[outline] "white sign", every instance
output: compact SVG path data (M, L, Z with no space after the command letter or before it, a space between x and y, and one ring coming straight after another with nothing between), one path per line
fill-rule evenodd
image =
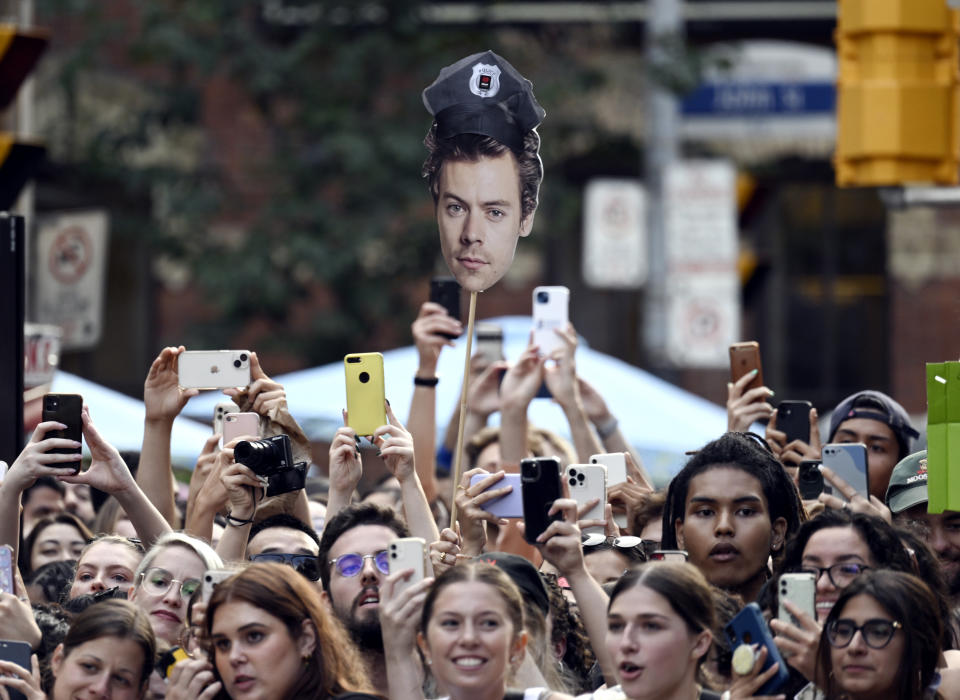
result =
M56 325L62 329L62 345L64 349L95 347L100 337L102 322L103 292L105 281L108 235L108 216L104 210L89 210L46 216L38 219L38 227L35 263L36 267L35 314L38 322Z
M24 327L25 366L24 375L24 388L28 389L43 385L52 383L59 360L61 341L61 329L57 326L26 323Z
M739 281L736 268L738 251L736 196L736 175L732 164L722 160L692 160L673 163L664 174L664 209L667 267L667 355L674 364L687 367L720 368L728 366L728 345L739 339Z
M728 366L728 349L730 344L739 340L739 282L735 275L712 273L690 274L669 276L667 286L667 354L673 363L679 366L705 368L719 368Z
M637 289L645 283L647 276L646 197L644 187L635 179L606 179L600 178L588 183L584 196L584 214L583 275L587 284L595 288Z

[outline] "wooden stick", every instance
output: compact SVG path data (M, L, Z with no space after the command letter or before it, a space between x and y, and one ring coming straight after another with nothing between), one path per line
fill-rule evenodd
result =
M477 294L476 290L470 293L470 300L468 318L466 348L463 377L459 408L459 417L454 464L453 481L453 492L451 496L450 527L454 529L457 516L456 491L461 478L463 443L468 385L470 373L470 366L474 328Z

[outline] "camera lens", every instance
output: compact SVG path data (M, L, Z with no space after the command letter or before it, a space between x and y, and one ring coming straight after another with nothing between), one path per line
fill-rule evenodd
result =
M240 360L241 362L245 362L248 360L248 356L246 353L242 353L240 356Z
M234 363L233 363L236 368L240 368L242 364L240 360L235 360Z
M571 476L576 476L578 472L577 471L576 469L570 469L570 472L569 472Z
M270 439L254 441L241 441L234 447L234 456L236 461L246 466L259 476L270 476L277 471L278 465L283 455L279 447Z
M572 486L576 486L576 481L574 478L570 478L569 480L569 484Z
M544 291L537 292L537 299L538 303L546 303L549 301L549 297L548 293Z
M577 477L578 481L583 482L585 478L585 476L581 473L577 475Z
M370 375L366 372L361 372L358 377L359 381L362 383L368 383L370 379Z

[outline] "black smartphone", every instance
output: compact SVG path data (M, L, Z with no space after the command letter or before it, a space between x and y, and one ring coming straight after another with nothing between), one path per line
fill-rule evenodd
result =
M547 515L555 500L562 497L561 472L560 461L555 457L538 457L521 460L521 484L526 542L535 543L538 536L554 521L563 519L561 514Z
M460 286L454 277L436 277L431 280L430 285L430 301L438 304L444 307L449 315L456 320L460 321ZM443 333L444 337L453 340L460 336Z
M45 438L62 438L82 442L82 425L81 414L83 403L82 396L74 394L45 394L42 399L42 421L55 421L65 424L68 428L61 430L54 430L46 433ZM81 447L75 448L55 448L49 451L56 454L77 454L81 453ZM78 461L75 466L78 472L80 465Z
M31 670L31 648L28 643L19 641L0 640L0 660L13 663L29 671ZM20 692L7 687L7 690L10 700L25 700L25 696Z
M814 460L804 460L799 464L798 479L797 484L802 500L815 500L825 489L825 485L823 476L819 469L821 462Z
M786 444L799 439L806 443L810 441L809 413L813 405L808 401L784 400L778 405L776 422L777 430L784 432L786 436Z

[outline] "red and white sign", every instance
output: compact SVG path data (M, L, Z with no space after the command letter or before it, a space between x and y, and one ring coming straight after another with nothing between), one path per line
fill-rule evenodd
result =
M39 217L36 249L35 300L33 309L36 322L58 326L62 331L62 348L67 349L91 348L99 341L102 323L103 292L105 283L108 237L108 214L103 210L87 210Z
M625 289L638 289L645 283L648 273L646 223L646 193L639 181L628 179L597 178L588 183L584 196L584 213L583 276L587 284L596 288Z
M61 331L57 326L26 323L24 327L25 366L24 375L24 388L28 389L43 385L52 383L59 361L61 342Z

